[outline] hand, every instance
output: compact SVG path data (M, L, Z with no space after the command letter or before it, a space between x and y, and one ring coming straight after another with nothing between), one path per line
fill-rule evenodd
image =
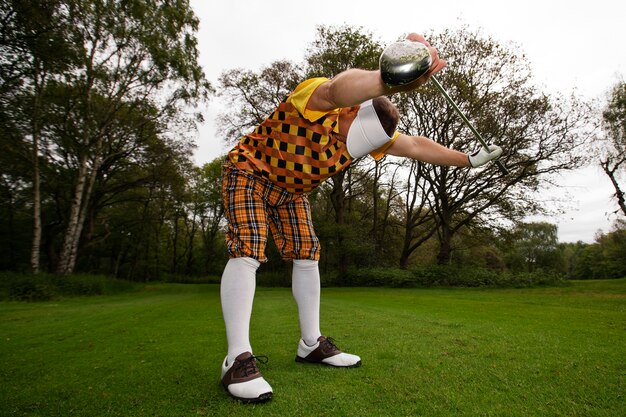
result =
M469 161L470 165L474 168L479 167L483 165L492 160L497 159L501 155L503 151L499 146L495 145L489 145L489 151L483 147L478 151L468 156Z

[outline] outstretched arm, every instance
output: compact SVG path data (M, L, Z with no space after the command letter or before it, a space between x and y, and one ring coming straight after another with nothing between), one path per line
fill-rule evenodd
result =
M401 133L384 153L396 156L405 157L436 165L464 167L479 167L490 161L498 158L502 153L502 149L496 145L490 145L488 150L482 147L476 152L472 154L468 154L448 148L428 138L421 136L409 136Z
M446 147L428 138L421 136L409 136L401 133L392 144L384 153L401 157L406 157L428 163L437 165L467 167L471 165L467 154Z
M369 99L402 91L410 91L426 83L432 75L444 68L447 62L438 58L437 50L429 45L427 41L420 35L412 33L406 37L412 41L423 43L428 46L432 57L432 65L424 75L412 83L397 87L389 87L383 83L379 69L371 71L358 69L349 69L339 74L329 81L319 86L311 96L307 105L307 109L326 111L358 105Z

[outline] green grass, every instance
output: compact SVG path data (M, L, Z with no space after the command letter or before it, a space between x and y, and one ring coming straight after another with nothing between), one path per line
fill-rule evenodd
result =
M230 399L217 381L226 346L217 285L154 285L132 294L72 298L50 302L34 303L0 302L0 415L7 416L372 416L626 416L625 380L626 372L626 279L611 281L577 282L567 287L524 289L424 289L324 288L322 292L322 329L337 340L342 349L361 355L364 365L356 369L336 369L294 363L298 332L296 308L288 288L257 288L252 324L252 339L255 353L268 355L271 361L261 369L275 390L274 400L262 405L242 405Z

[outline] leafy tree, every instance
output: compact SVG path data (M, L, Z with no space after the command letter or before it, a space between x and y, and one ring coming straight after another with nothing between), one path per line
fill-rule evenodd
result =
M196 42L193 33L197 28L198 22L186 0L179 0L174 3L163 1L88 1L76 0L67 2L67 17L72 24L68 36L83 47L80 59L64 81L68 93L67 100L73 104L70 121L73 135L68 137L76 164L75 183L65 234L57 268L59 273L70 273L74 268L79 242L94 184L98 175L109 142L116 133L115 124L118 114L127 108L144 110L157 123L174 125L182 104L190 103L206 94L207 86L197 60ZM61 143L61 150L66 151L67 143Z
M616 223L616 227L610 232L606 234L599 234L596 239L596 242L599 247L599 251L601 255L602 274L604 278L621 278L626 277L626 262L623 261L626 259L626 222L622 221Z
M12 269L17 270L27 269L24 261L27 257L30 240L30 233L32 225L32 218L29 214L30 188L26 182L20 179L21 174L25 172L18 162L8 160L0 154L0 165L2 169L0 176L0 245L3 249L0 253L0 270Z
M582 261L584 252L589 245L581 241L574 243L559 243L558 248L563 262L560 271L569 279L584 279L584 273L580 271L583 267Z
M532 84L532 73L528 63L522 54L478 33L463 28L453 32L448 31L428 37L448 62L448 66L438 77L488 141L500 143L506 151L502 159L512 173L506 177L492 164L477 170L426 165L415 171L419 176L421 196L428 203L418 205L420 213L431 213L439 242L438 262L443 265L450 261L453 249L453 236L467 226L499 227L503 220L514 221L543 210L541 204L535 197L541 185L550 181L550 175L573 169L582 164L584 152L578 151L586 142L594 125L587 105L574 98L567 99L545 95ZM479 146L469 131L433 86L427 85L418 91L394 96L403 115L401 129L407 132L429 136L444 146L470 153Z
M223 266L225 251L222 234L221 168L223 157L199 167L192 166L184 154L178 154L171 148L156 146L158 142L142 150L145 160L142 164L126 164L119 172L119 178L108 178L94 191L94 201L99 202L98 217L95 222L87 222L89 231L85 237L85 256L79 267L117 276L140 280L163 279L171 277L196 276L218 272ZM143 186L139 187L124 187L130 179Z
M507 257L508 264L511 269L519 271L533 272L539 269L548 270L555 270L559 268L558 233L558 229L556 225L545 222L534 222L532 223L521 223L514 228L509 237L509 246L511 249Z
M31 270L36 274L40 268L40 249L42 230L41 218L40 161L45 163L45 152L41 156L40 145L43 127L41 117L45 99L44 94L46 85L49 79L66 71L74 60L76 47L64 37L68 23L62 16L62 1L27 0L29 1L1 1L0 6L1 31L0 50L0 78L2 82L0 89L0 117L2 128L7 138L30 139L30 145L14 143L12 149L25 158L27 154L31 164L33 231L31 258Z
M623 260L626 259L626 224L622 221L617 221L612 231L605 233L600 232L596 236L595 243L591 244L586 244L581 242L565 245L565 249L570 253L565 257L569 264L569 278L574 279L601 279L622 278L626 276L626 265Z
M194 169L192 174L187 176L187 200L185 204L187 213L186 218L188 245L185 275L193 275L194 273L221 272L222 262L226 253L222 237L222 229L224 225L223 205L221 191L221 174L224 157L218 157L212 161ZM193 255L202 263L196 266L192 260ZM194 240L198 240L200 251L195 251Z
M41 224L48 261L56 264L58 273L74 271L81 239L93 246L99 211L118 203L115 198L128 195L128 190L146 185L146 171L133 173L132 163L151 165L155 161L149 150L161 146L163 158L174 155L189 159L191 148L185 134L201 116L189 112L193 105L207 96L211 90L197 61L198 52L194 35L199 23L186 0L167 1L161 0L98 1L69 0L31 1L5 1L0 4L0 47L3 53L0 59L0 126L3 145L9 145L20 161L30 161L31 167L24 170L22 162L3 167L2 174L8 183L21 184L12 188L11 201L19 201L15 192L32 187L35 224L31 262L33 271L38 269L38 246ZM38 222L39 200L42 206L43 220ZM39 193L40 176L45 187ZM131 173L128 177L117 176L120 172ZM9 203L10 212L14 214L15 206Z
M604 127L608 137L608 145L605 149L605 155L602 156L600 164L606 174L609 178L615 190L615 197L621 210L623 215L626 215L626 203L624 179L626 178L626 83L622 82L614 86L608 105L603 114Z
M306 72L306 77L326 77L331 78L346 70L351 68L374 69L378 68L378 61L382 48L381 44L372 38L372 34L361 27L356 28L345 25L337 27L320 25L317 29L316 37L307 50L306 61L307 65Z

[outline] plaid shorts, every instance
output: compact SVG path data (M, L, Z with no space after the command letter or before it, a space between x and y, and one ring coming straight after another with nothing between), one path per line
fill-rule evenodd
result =
M228 230L226 234L226 244L231 257L250 257L262 262L268 261L265 252L268 235L268 226L275 243L283 259L290 260L296 259L319 260L320 243L314 231L308 198L302 194L294 194L276 185L262 177L236 168L230 162L226 162L223 168L222 191L225 213L228 223Z

